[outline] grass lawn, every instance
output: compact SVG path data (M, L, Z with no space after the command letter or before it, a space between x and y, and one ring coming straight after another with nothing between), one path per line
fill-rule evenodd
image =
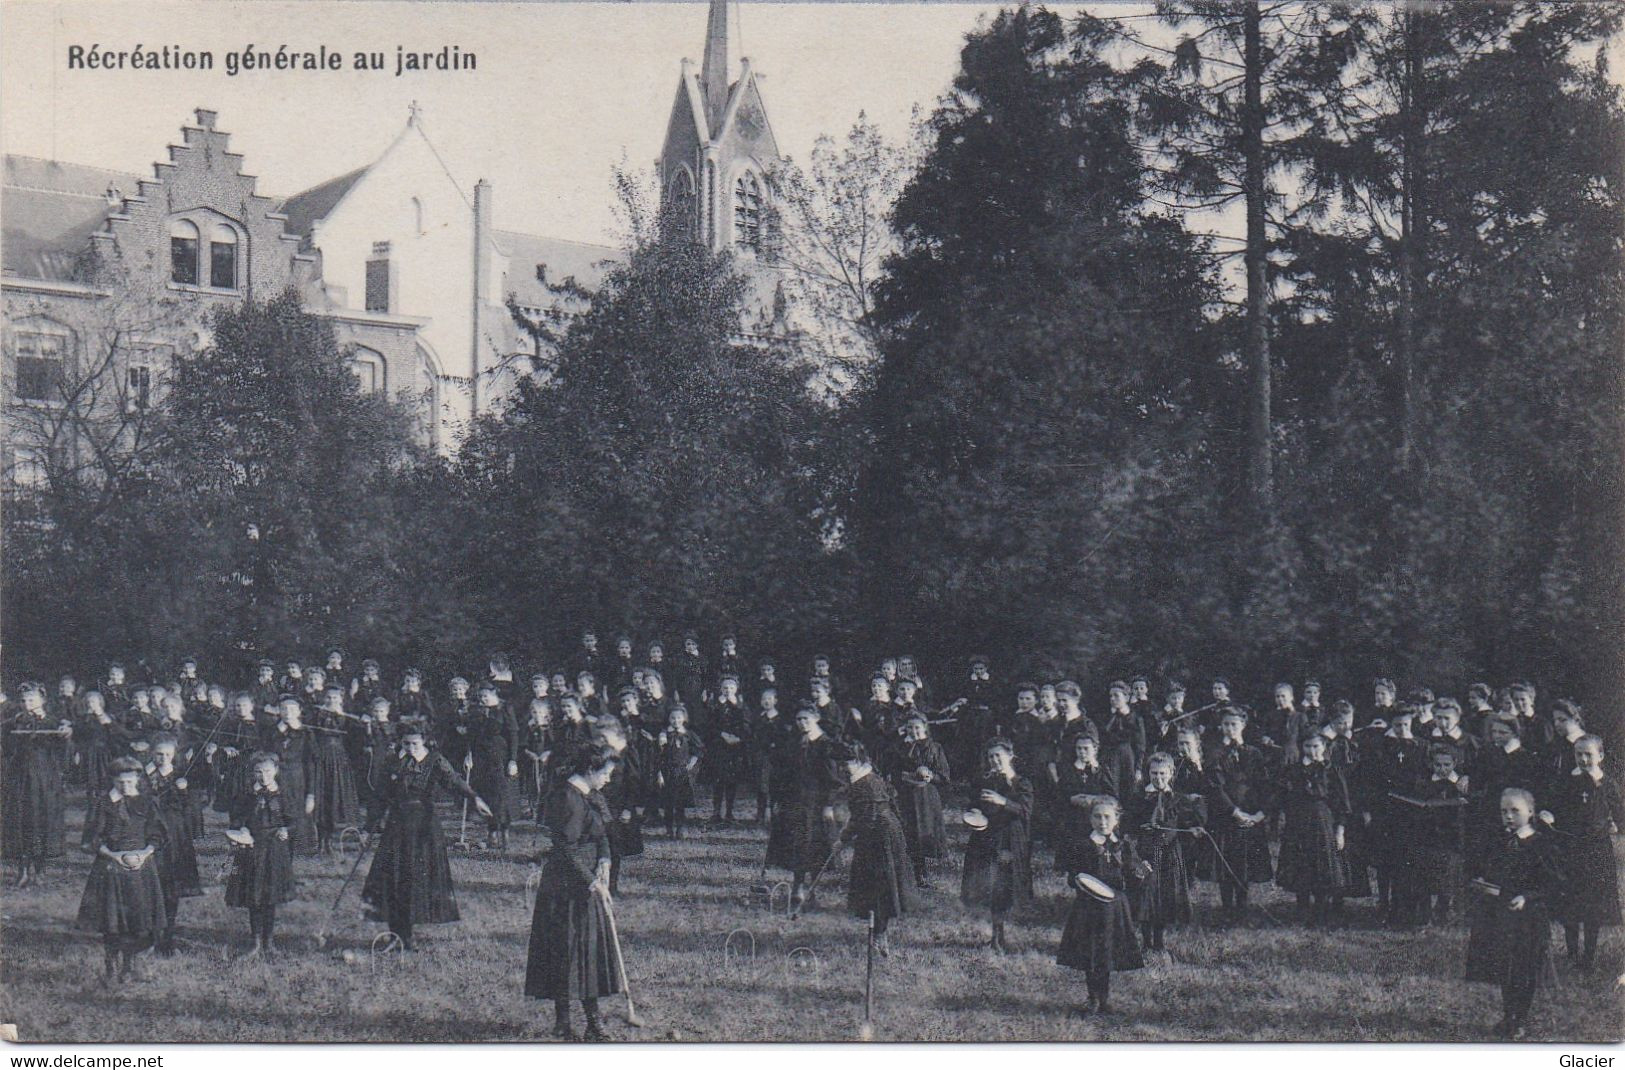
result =
M16 1022L21 1040L70 1042L521 1041L547 1039L552 1006L523 998L521 984L533 894L525 886L536 839L528 823L515 830L509 860L481 852L453 855L462 922L423 928L416 953L371 955L370 940L382 927L360 920L358 893L366 865L348 891L325 949L315 943L352 858L300 859L301 898L279 911L276 961L233 961L249 941L245 912L223 906L221 817L210 814L209 837L199 845L206 895L183 902L180 931L186 942L174 959L142 958L143 979L120 991L102 990L100 938L72 924L90 859L80 851L47 869L44 881L0 897L0 1022ZM935 872L921 910L894 925L891 958L876 960L874 1038L895 1041L1108 1040L1486 1041L1499 1013L1499 990L1461 981L1465 926L1393 934L1372 924L1370 904L1352 904L1345 927L1318 931L1297 925L1295 903L1272 889L1257 889L1251 924L1233 928L1188 927L1168 933L1169 955L1150 955L1147 969L1113 978L1113 1016L1082 1021L1069 1013L1083 1000L1082 977L1053 963L1064 908L1061 879L1044 869L1040 878L1041 916L1010 925L1011 955L986 951L987 921L958 904L958 854ZM607 1025L617 1040L842 1041L858 1039L864 1013L865 925L844 913L844 873L827 873L817 907L793 922L748 898L766 839L756 828L701 826L681 843L650 835L646 856L627 862L616 910L642 1029L627 1026L619 997L608 1006ZM1553 928L1558 987L1537 997L1531 1040L1613 1042L1622 1039L1620 930L1605 931L1599 974L1588 977L1569 968ZM1198 893L1198 917L1212 915L1217 893L1205 884ZM70 838L76 843L81 814L69 814Z

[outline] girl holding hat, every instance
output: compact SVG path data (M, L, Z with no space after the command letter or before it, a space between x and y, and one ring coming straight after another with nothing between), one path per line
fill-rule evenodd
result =
M1117 801L1107 798L1097 801L1090 812L1091 832L1078 846L1071 863L1069 881L1077 893L1066 919L1056 963L1086 973L1087 999L1079 1013L1109 1013L1110 972L1139 969L1144 965L1130 902L1150 868L1140 858L1132 842L1118 834L1120 810Z
M133 955L151 946L168 923L155 856L165 842L165 829L155 802L141 794L142 769L138 760L120 757L110 764L108 790L97 796L87 819L85 842L95 855L76 918L80 928L103 933L106 983L112 980L116 968L122 980L133 976Z
M992 933L989 947L998 952L1008 951L1005 941L1005 921L1010 911L1033 900L1030 825L1034 799L1033 784L1015 771L1013 744L1003 738L991 740L983 749L984 766L972 782L970 795L985 823L975 822L967 845L961 887L961 899L966 905L987 907L991 913Z

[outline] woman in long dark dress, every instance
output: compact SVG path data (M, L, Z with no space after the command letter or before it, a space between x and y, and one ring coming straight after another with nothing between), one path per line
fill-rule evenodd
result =
M1030 781L1014 772L1014 746L1006 739L993 739L984 747L984 767L971 784L971 797L987 821L986 828L973 829L967 844L960 896L965 905L988 907L991 915L992 933L989 947L1000 952L1008 950L1003 933L1008 913L1033 900L1030 825L1035 792Z
M166 957L173 954L176 923L181 898L202 896L202 890L192 833L193 817L198 808L192 798L190 781L175 764L179 743L172 734L163 733L154 737L151 743L152 764L146 770L150 795L156 803L165 828L165 842L159 857L159 874L164 896L167 923L157 942L157 952Z
M386 808L381 839L363 887L362 898L372 918L384 921L408 950L412 950L415 925L456 922L460 919L448 856L434 806L437 791L448 791L470 799L481 816L489 816L489 807L455 771L444 756L429 750L422 728L403 729L401 740L405 753L394 766L384 789Z
M71 722L50 715L41 686L29 683L22 690L23 711L3 731L3 781L0 785L0 844L5 858L19 864L18 888L28 885L45 861L65 855L63 745L71 736Z
M947 756L941 744L929 738L928 724L923 717L912 717L904 724L904 739L891 751L892 781L898 797L898 805L917 885L922 888L930 886L927 871L928 859L942 858L948 845L941 792L950 782L950 770Z
M1504 790L1500 799L1503 833L1488 845L1481 863L1482 881L1473 912L1467 946L1466 981L1498 984L1502 991L1503 1017L1495 1032L1506 1039L1521 1039L1536 990L1548 969L1552 902L1564 880L1557 863L1554 835L1539 831L1533 823L1534 801L1531 793L1518 787Z
M272 957L276 907L292 900L296 888L292 866L290 810L300 805L282 791L279 782L280 765L275 753L261 752L248 756L245 764L253 778L249 788L235 797L229 820L233 866L226 882L225 897L227 907L248 909L254 945L249 957Z
M1552 803L1557 829L1570 835L1563 845L1562 862L1567 878L1556 914L1563 925L1569 958L1577 958L1582 971L1590 971L1595 965L1598 928L1620 926L1622 918L1611 832L1625 828L1625 806L1617 779L1603 772L1604 742L1595 735L1584 735L1572 746L1576 767L1558 780Z
M519 768L520 734L510 706L502 700L495 681L485 681L479 688L479 705L470 717L468 747L473 760L470 770L470 785L481 798L485 799L492 812L487 820L488 846L502 851L507 848L509 830L519 811Z
M1115 799L1103 798L1091 808L1091 832L1076 847L1069 868L1068 880L1077 893L1068 913L1057 957L1057 964L1086 973L1087 1000L1080 1013L1109 1013L1110 972L1140 969L1144 965L1131 904L1149 868L1140 858L1132 843L1118 835L1120 808ZM1105 902L1079 887L1075 878L1084 873L1108 885L1116 895Z
M838 766L839 753L833 740L823 732L818 712L809 706L801 709L795 716L797 735L775 751L773 758L783 793L775 799L765 864L789 870L792 875L792 913L798 913L806 900L805 880L830 854L835 835L834 800L842 780Z
M110 764L108 790L96 797L87 820L85 842L95 856L77 914L78 927L103 934L106 980L111 981L116 968L123 979L132 976L134 955L152 945L167 923L158 866L153 857L163 846L166 833L155 802L140 793L141 765L132 758L119 758Z
M1269 882L1273 877L1273 866L1269 850L1267 816L1271 808L1271 780L1265 756L1259 748L1242 742L1247 720L1245 712L1234 706L1224 708L1218 721L1222 740L1211 756L1207 770L1207 796L1221 901L1225 910L1237 919L1245 914L1251 884Z
M543 820L551 839L535 902L525 972L525 995L553 1001L555 1013L553 1036L568 1040L577 1039L570 1020L570 1001L581 1001L586 1022L585 1039L596 1041L606 1040L599 1017L598 999L624 991L625 983L612 949L608 908L611 861L608 806L601 793L613 774L616 759L612 750L581 746L560 763L561 778L543 805Z
M350 751L353 719L344 709L344 690L330 685L323 694L323 706L312 714L311 760L308 789L315 801L311 817L318 853L330 853L334 835L363 821Z
M889 955L887 932L890 921L917 906L914 888L914 871L909 859L910 847L897 808L896 791L875 773L866 749L861 743L850 743L842 759L849 782L846 796L851 816L841 839L854 844L848 891L848 910L858 918L874 918L873 937L880 955Z
M90 691L85 696L84 712L74 733L83 765L87 800L93 805L96 797L105 793L111 761L119 757L128 756L133 737L122 721L109 713L106 699L100 691Z
M667 727L658 735L656 778L661 809L664 815L668 836L683 839L687 808L696 800L695 770L704 757L705 748L698 734L690 731L687 726L688 718L687 708L679 704L671 706Z
M1352 811L1348 790L1339 771L1327 761L1326 738L1317 733L1304 736L1299 745L1301 758L1283 771L1278 805L1284 816L1276 883L1279 887L1296 895L1300 907L1316 925L1328 921L1333 899L1340 899L1349 882L1345 838Z
M244 691L235 697L230 711L218 727L214 739L205 745L205 759L212 765L214 789L212 807L218 813L229 814L238 797L249 793L253 787L253 775L250 763L253 754L257 752L264 729L255 705L255 695Z

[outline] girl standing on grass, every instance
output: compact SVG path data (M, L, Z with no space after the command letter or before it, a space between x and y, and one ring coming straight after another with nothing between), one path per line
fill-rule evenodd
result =
M193 816L199 808L192 798L189 781L175 765L178 742L171 734L161 733L153 738L151 749L152 763L146 771L151 794L165 828L165 842L158 861L166 915L166 924L157 941L157 952L166 958L174 953L174 939L180 899L201 896L202 891L192 833Z
M581 1001L585 1020L585 1040L607 1041L599 1016L598 999L625 991L625 983L613 950L609 914L611 855L608 806L600 793L612 777L617 758L610 750L584 746L576 749L560 761L561 778L543 804L543 819L552 845L546 856L533 913L525 972L525 996L553 1001L556 1020L551 1035L562 1040L578 1040L570 1019L570 1001Z
M902 822L917 885L921 888L929 887L927 868L929 859L942 857L947 845L941 790L950 783L950 773L947 756L941 744L929 738L929 727L924 717L914 716L905 721L902 742L892 751L893 783L897 791Z
M1070 863L1069 884L1077 891L1063 930L1057 964L1085 972L1087 999L1078 1014L1109 1013L1110 972L1140 969L1144 964L1130 902L1149 870L1132 843L1118 833L1120 809L1117 801L1107 798L1096 802L1090 813L1092 830L1076 848ZM1107 898L1077 882L1081 873L1104 883L1113 893Z
M774 802L765 864L782 868L792 872L792 915L798 915L807 898L805 881L829 855L835 833L834 801L844 779L838 767L839 753L833 740L823 732L819 711L807 704L795 716L796 734L773 752L772 761L779 787Z
M1549 966L1548 952L1552 899L1562 885L1552 834L1540 832L1534 825L1534 795L1520 787L1503 790L1499 804L1503 832L1488 844L1482 867L1482 880L1467 945L1466 980L1498 984L1502 990L1503 1016L1495 1031L1504 1039L1522 1040L1535 993Z
M18 887L25 887L36 877L44 861L65 855L63 749L72 732L71 722L48 712L43 686L31 682L22 688L23 709L3 731L3 779L0 783L0 845L5 857L19 866Z
M695 802L694 770L704 755L704 747L697 735L687 730L688 714L685 706L678 704L670 708L667 728L661 732L657 740L658 752L656 781L668 836L683 839L687 808Z
M339 686L328 686L322 694L322 706L313 713L309 790L315 801L312 819L318 853L330 854L334 835L348 826L363 823L349 748L353 718L344 710L344 689Z
M1033 900L1030 824L1034 798L1033 783L1015 772L1013 744L999 737L987 743L983 752L984 768L971 784L972 800L986 821L985 827L973 827L967 847L961 886L961 899L966 905L987 907L991 915L992 934L989 947L998 953L1009 950L1005 942L1005 922L1010 911Z
M842 759L849 786L846 793L851 816L841 839L854 843L847 902L852 915L863 919L873 913L875 950L885 957L890 953L886 934L890 921L915 907L914 874L909 858L910 848L896 804L896 792L875 773L865 746L855 742L848 745Z
M1278 806L1284 818L1276 883L1280 888L1295 894L1302 913L1311 924L1319 925L1329 921L1333 901L1339 901L1349 882L1344 841L1352 810L1348 789L1339 771L1327 759L1327 739L1318 733L1305 735L1297 746L1302 757L1283 770Z
M107 790L96 798L87 821L85 843L95 854L76 918L80 928L103 933L105 964L104 985L112 981L116 968L121 981L134 976L133 956L151 946L168 923L158 869L153 857L164 844L165 830L156 805L140 792L142 767L134 758L120 758L111 762Z
M1576 766L1558 781L1553 802L1557 829L1573 837L1563 842L1563 860L1568 879L1556 910L1564 928L1567 953L1584 973L1595 967L1598 928L1621 925L1621 908L1611 833L1625 828L1625 807L1617 780L1603 771L1604 742L1596 735L1584 735L1571 745Z
M1127 808L1129 826L1135 830L1136 842L1152 871L1143 884L1136 908L1146 950L1164 951L1164 928L1191 921L1190 878L1185 859L1183 838L1199 832L1205 820L1205 803L1201 796L1174 791L1175 760L1166 753L1157 752L1148 759L1147 771L1148 783L1142 791L1133 795Z
M294 898L295 883L293 875L290 830L294 823L293 808L300 804L285 797L279 782L280 764L276 754L256 753L246 763L252 777L251 787L235 799L229 819L233 866L225 888L226 906L247 909L254 946L247 957L272 958L276 908Z

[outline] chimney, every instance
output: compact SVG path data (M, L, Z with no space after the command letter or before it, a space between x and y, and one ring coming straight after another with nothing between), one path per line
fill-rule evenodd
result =
M485 345L486 319L491 281L489 277L493 248L493 196L491 184L482 177L474 187L473 218L473 253L474 257L472 299L471 401L472 415L479 415L482 410L482 367Z
M728 13L726 0L711 0L710 4L706 40L701 73L701 84L706 103L707 119L714 131L727 103L730 75L730 63L728 37Z

